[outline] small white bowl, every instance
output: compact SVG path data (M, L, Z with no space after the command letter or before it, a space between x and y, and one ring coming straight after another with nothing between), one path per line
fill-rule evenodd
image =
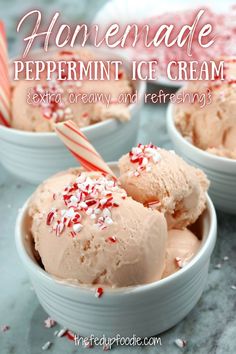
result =
M211 183L210 186L209 193L216 207L226 212L236 214L236 160L217 156L209 153L196 147L185 139L178 130L175 125L172 110L173 112L173 105L169 104L167 111L167 127L169 135L176 151L180 155L191 164L196 166L203 170L207 175Z
M28 132L5 127L0 125L0 161L6 169L18 177L28 182L36 184L41 182L59 171L64 170L75 164L75 160L54 132L43 133L33 132ZM107 161L112 161L116 160L123 154L130 150L136 143L140 117L140 111L143 104L143 98L146 88L146 83L143 81L137 81L133 83L134 90L137 90L138 99L137 102L129 106L131 117L129 121L124 123L120 122L116 119L109 119L105 121L97 123L81 129L81 130L88 138L95 148L103 157ZM122 60L128 73L129 64L124 58L116 54L113 50L101 49L96 48L97 55L107 60L116 58ZM33 56L37 58L39 51L35 50ZM93 52L95 49L88 46Z
M25 236L29 233L27 227L27 213L28 201L24 205L19 214L16 224L16 244L19 255L30 277L39 301L48 314L64 327L79 333L84 336L94 335L100 337L104 335L111 338L118 334L127 338L134 334L141 337L149 337L160 333L174 326L188 314L198 301L204 289L206 283L210 259L215 244L217 224L214 206L207 195L207 207L197 223L195 232L202 236L202 245L195 257L183 268L174 274L162 280L145 285L115 289L105 289L103 296L99 299L95 297L95 288L71 284L56 279L43 270L38 264L32 251L32 242ZM109 164L112 169L117 173L117 164Z

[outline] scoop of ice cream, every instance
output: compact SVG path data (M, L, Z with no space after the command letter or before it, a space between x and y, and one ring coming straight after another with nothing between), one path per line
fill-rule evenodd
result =
M133 148L131 152L123 156L119 162L121 186L126 190L127 194L137 201L142 203L146 206L160 211L165 214L169 228L183 228L195 222L205 208L206 202L206 197L205 193L209 184L208 180L203 172L189 165L172 151L167 151L150 144L146 145L139 144L138 147Z
M176 104L174 107L174 116L176 125L183 136L189 139L195 146L214 154L225 157L236 158L236 85L236 63L235 59L225 59L225 68L224 66L225 81L216 80L212 82L206 81L190 82L181 90L187 92L194 93L211 95L211 99L203 108L196 98L192 104L187 100L182 104Z
M167 232L166 220L162 214L146 208L141 204L136 202L126 195L125 191L119 187L113 179L106 177L99 173L88 173L82 172L78 169L73 169L52 177L41 185L32 197L29 208L29 214L32 220L31 232L35 243L35 247L39 254L46 271L53 275L63 279L76 281L83 284L98 284L117 287L148 283L160 279L164 269Z
M210 148L206 150L208 152L218 156L222 157L226 158L225 157L233 159L236 159L236 149L234 149L230 150L225 148L221 146L217 147L219 148Z
M60 81L56 79L46 81L46 71L41 74L42 79L39 81L29 81L23 80L15 81L12 90L12 120L11 124L13 128L28 131L42 132L53 131L54 123L69 120L73 120L79 127L83 127L111 118L115 118L122 121L127 121L130 117L129 104L117 103L116 102L120 94L132 93L132 87L124 70L119 73L119 80L115 80L114 73L111 69L111 76L110 80L89 80L85 78L80 81L70 81L66 80ZM85 64L90 60L96 60L95 55L87 49L82 49L79 51L59 51L52 59L55 61L75 61L82 60ZM110 95L109 103L106 98ZM82 95L86 96L82 101ZM95 96L100 93L100 96ZM65 73L65 79L67 74Z
M187 229L181 230L173 229L168 232L168 236L166 256L166 264L164 272L162 278L164 278L174 273L183 267L195 256L199 249L201 244L200 240L190 231Z

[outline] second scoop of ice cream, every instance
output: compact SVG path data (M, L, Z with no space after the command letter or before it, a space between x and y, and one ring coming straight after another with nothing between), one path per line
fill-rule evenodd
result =
M148 207L158 210L164 213L168 224L168 228L183 228L195 222L205 208L206 202L206 193L209 183L204 173L200 170L189 165L172 151L167 151L150 144L146 145L139 144L137 147L133 148L131 152L122 157L119 162L120 174L120 181L122 186L130 197Z
M30 203L29 212L32 221L31 232L35 243L35 247L39 254L46 271L62 279L73 280L83 284L99 284L116 287L143 284L160 279L164 269L167 233L166 220L162 214L146 208L126 195L125 191L119 187L115 181L98 173L83 173L78 169L73 169L57 175L42 184L35 193Z

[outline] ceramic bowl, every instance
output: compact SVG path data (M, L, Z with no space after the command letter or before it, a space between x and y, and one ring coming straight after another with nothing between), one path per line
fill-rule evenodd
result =
M19 213L16 225L16 242L18 253L25 268L28 273L40 303L48 314L64 327L79 333L84 336L93 335L97 337L113 337L117 335L129 337L134 334L141 337L149 337L160 333L172 327L184 318L198 302L206 284L210 259L216 239L216 231L217 225L214 207L209 197L207 195L207 207L195 226L195 231L202 240L201 248L192 260L182 269L168 277L159 281L144 285L114 289L105 289L102 298L95 298L95 288L78 285L73 285L64 281L60 281L47 273L38 264L33 253L27 226L27 213L28 203L27 201ZM117 164L109 164L112 169L117 173Z
M59 171L66 169L75 164L75 160L54 132L43 133L33 132L28 132L14 129L10 129L0 125L0 161L6 169L18 177L28 182L37 184ZM143 98L146 87L145 81L135 81L132 86L137 92L138 97L137 102L129 106L131 118L128 122L121 123L116 119L109 119L105 121L97 123L81 129L81 130L88 138L95 148L103 157L107 161L112 161L116 160L123 154L130 150L136 144L140 115L140 111L143 104ZM96 52L99 57L107 60L116 58L122 60L128 74L130 66L124 58L118 55L112 50L102 49L96 48ZM32 56L38 58L39 52L36 50Z
M175 125L173 115L173 105L169 104L167 112L167 128L171 140L177 153L180 155L191 164L196 166L203 170L207 175L211 183L210 185L209 194L211 197L213 202L218 209L231 213L236 214L236 160L220 157L209 153L196 147L185 139L178 130Z

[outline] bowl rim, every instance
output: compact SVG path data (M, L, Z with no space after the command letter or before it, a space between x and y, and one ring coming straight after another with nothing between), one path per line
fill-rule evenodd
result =
M128 293L142 293L148 290L151 290L155 288L159 288L179 279L185 273L195 266L210 249L212 254L216 240L217 228L217 219L214 206L208 194L206 192L206 208L209 214L209 231L205 241L201 246L198 252L186 266L167 277L151 283L124 287L115 288L104 286L106 290L106 296L114 296L114 294L124 295ZM15 241L18 254L25 265L32 271L42 278L58 286L62 286L66 288L75 289L78 291L86 291L90 292L96 290L96 286L81 284L70 283L69 281L57 278L51 275L41 268L38 264L34 262L28 254L23 244L23 237L21 230L22 223L31 197L30 197L19 211L17 218L15 229ZM109 163L110 168L117 166L117 163Z
M233 159L226 157L219 156L208 152L204 150L199 148L192 144L186 139L183 136L177 128L174 122L174 117L172 113L173 113L174 104L173 103L169 103L167 109L167 125L168 129L170 129L178 140L179 141L189 150L194 154L199 156L200 157L208 158L210 160L215 163L220 161L225 164L229 166L236 166L236 159Z
M16 135L24 137L34 137L38 139L45 137L54 138L58 135L54 132L34 132L21 130L10 127L6 127L0 124L0 130L9 132ZM94 130L94 128L98 128L105 129L115 123L120 122L121 124L125 124L125 122L121 122L117 119L113 118L110 118L103 121L92 124L85 127L80 128L82 132L87 133ZM137 84L137 89L136 87L138 97L138 101L135 103L131 103L128 107L130 113L138 107L141 102L140 99L146 91L146 82L141 80L136 80ZM106 48L96 48L100 53L112 55L117 58L122 59L124 67L127 69L129 61L126 57L122 56L119 52L114 50L110 50ZM43 51L39 48L35 48L37 49L32 50L33 56ZM58 51L58 47L53 46L49 48L48 53L53 52L54 50ZM90 45L85 45L82 49L88 48L94 51L94 47ZM76 45L73 49L80 49L82 48ZM10 63L17 58L11 58L8 63ZM67 48L72 49L69 47L64 47Z
M28 137L35 137L36 139L47 138L45 137L52 138L56 138L57 136L58 135L54 132L36 132L26 131L0 125L0 130L5 131L9 134L14 134L15 136ZM92 128L98 128L105 129L108 127L113 125L113 124L119 121L114 118L109 118L109 119L84 127L80 128L81 131L85 134L95 130Z

